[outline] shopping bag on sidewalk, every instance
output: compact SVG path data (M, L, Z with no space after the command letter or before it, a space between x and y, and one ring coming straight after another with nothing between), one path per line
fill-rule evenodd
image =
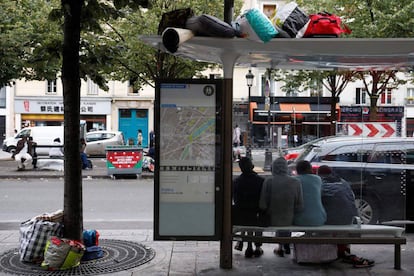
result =
M81 260L85 250L84 246L81 242L73 240L58 238L60 237L52 236L48 241L46 246L44 250L44 259L41 265L41 267L47 270L64 270L79 266Z
M44 255L44 249L48 240L52 236L61 236L62 230L62 224L58 222L47 221L35 218L33 218L24 222L20 224L20 236L19 240L20 244L19 251L21 261L36 263L40 263L43 259Z

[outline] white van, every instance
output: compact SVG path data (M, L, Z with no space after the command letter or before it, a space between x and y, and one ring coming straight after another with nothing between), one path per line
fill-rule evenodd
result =
M29 136L33 137L33 141L37 143L37 145L44 146L53 145L53 140L59 137L63 146L64 140L64 126L36 126L32 127L27 127L18 132L14 137L10 137L4 140L3 143L2 150L8 152L13 152L16 148L17 142L24 136L30 137ZM38 155L47 155L50 148L40 147L35 150Z

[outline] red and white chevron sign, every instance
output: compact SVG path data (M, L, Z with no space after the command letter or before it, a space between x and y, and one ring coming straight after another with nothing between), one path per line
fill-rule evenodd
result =
M396 125L395 123L385 122L376 122L374 123L352 123L348 124L348 135L352 136L375 137L395 137L396 135Z

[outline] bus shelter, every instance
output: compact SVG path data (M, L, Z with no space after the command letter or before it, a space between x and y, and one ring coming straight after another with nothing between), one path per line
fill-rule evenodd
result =
M224 110L224 117L223 124L226 131L223 135L222 176L222 207L220 247L220 268L232 268L232 225L231 221L232 171L232 112L233 90L233 74L234 66L240 66L285 69L322 70L356 70L360 71L375 70L398 70L403 71L414 70L414 38L379 38L375 39L333 38L281 39L274 39L266 43L260 43L241 38L233 38L195 37L178 45L178 50L173 54L179 57L218 64L222 64L224 76L223 83L224 102L222 106ZM162 36L153 35L140 37L146 44L162 51L168 52L162 42Z

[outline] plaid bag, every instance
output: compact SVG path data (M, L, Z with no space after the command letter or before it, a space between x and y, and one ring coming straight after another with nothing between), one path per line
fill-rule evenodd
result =
M20 244L19 251L21 261L29 262L38 263L42 261L44 256L44 250L47 242L51 236L61 236L62 232L62 226L60 223L48 221L41 220L34 218L21 223L20 228L20 236L19 240Z

